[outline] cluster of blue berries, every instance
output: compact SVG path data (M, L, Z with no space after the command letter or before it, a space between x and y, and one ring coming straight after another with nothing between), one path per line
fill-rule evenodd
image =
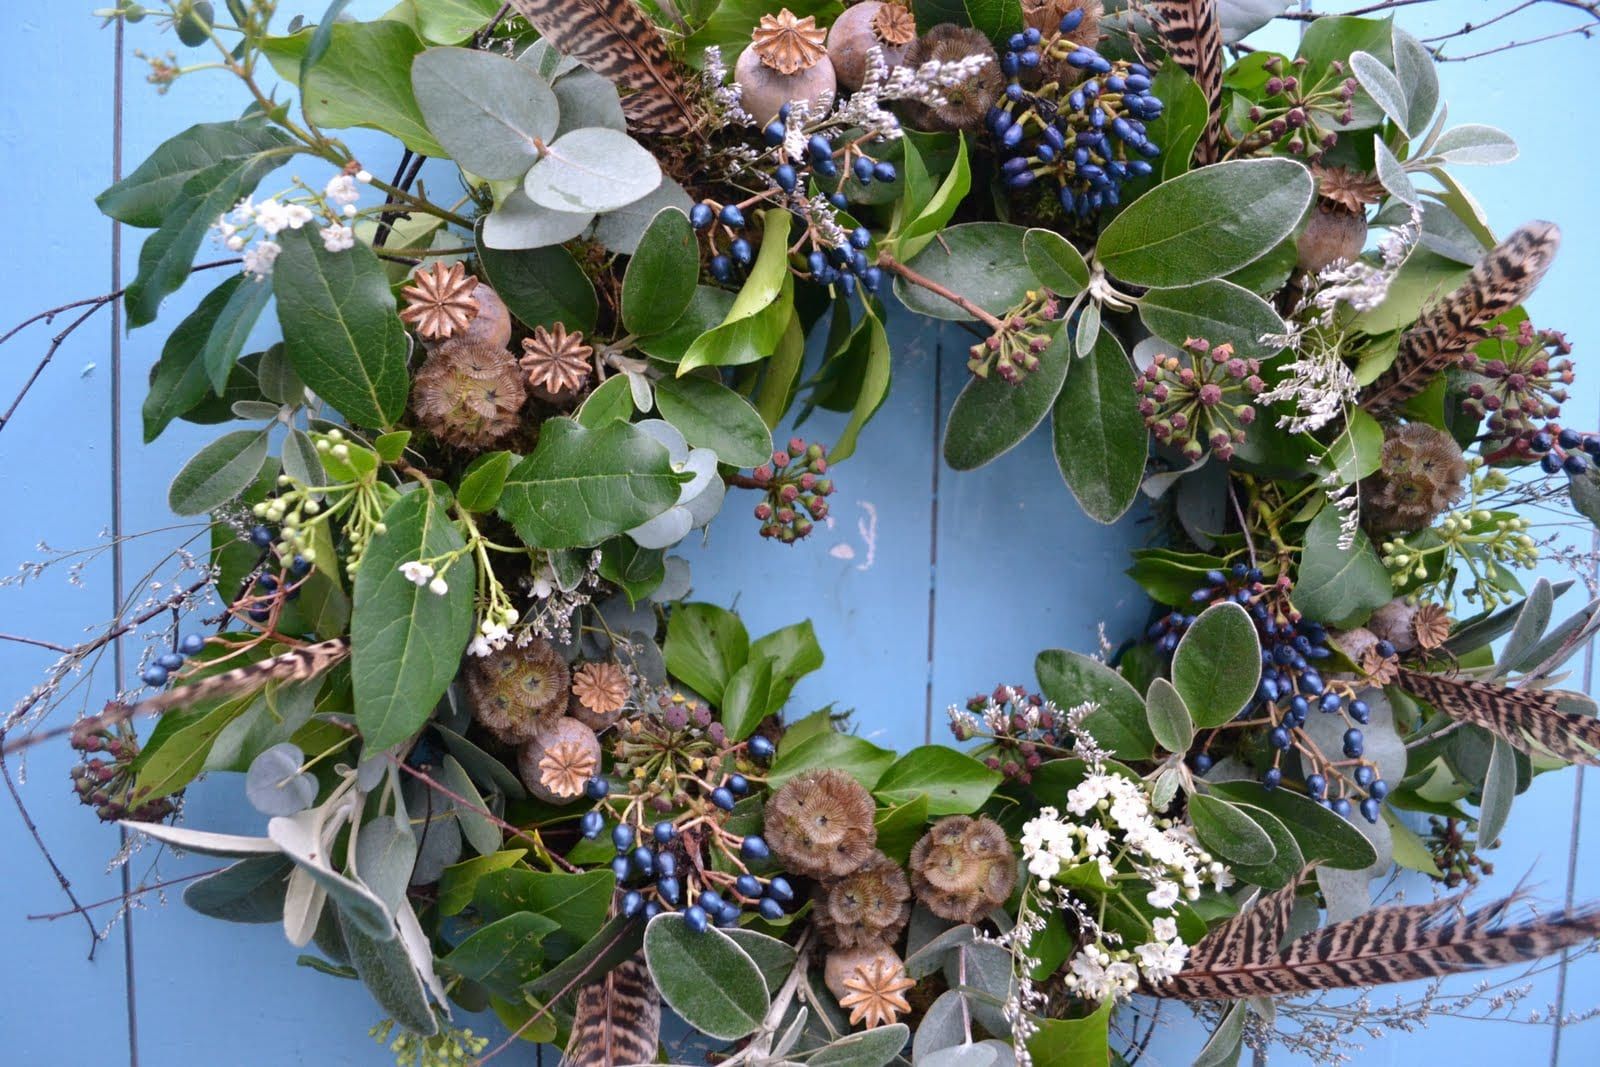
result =
M1600 435L1582 434L1572 429L1561 428L1554 437L1547 430L1534 433L1527 441L1530 452L1540 456L1540 467L1546 473L1552 475L1563 471L1572 477L1582 475L1588 471L1592 461L1600 461Z
M1165 105L1151 93L1151 72L1141 63L1107 59L1090 47L1072 44L1061 36L1077 29L1084 12L1075 9L1062 18L1058 32L1046 40L1035 27L1010 37L1000 64L1009 81L1002 100L987 113L986 124L1005 157L1000 173L1008 190L1021 191L1041 181L1053 185L1062 210L1082 218L1119 203L1122 185L1131 178L1149 174L1161 147L1148 139L1145 123L1160 116ZM1057 56L1087 79L1073 86L1055 80L1032 89L1026 84L1045 56Z
M1269 790L1278 788L1285 780L1279 763L1284 755L1298 749L1308 766L1331 770L1335 764L1303 739L1297 744L1296 730L1305 725L1313 709L1322 714L1342 714L1348 724L1340 742L1345 763L1355 761L1350 777L1337 772L1344 786L1352 785L1365 793L1358 808L1367 821L1375 823L1388 786L1364 758L1365 738L1360 727L1370 721L1370 707L1342 683L1326 683L1317 664L1333 655L1325 625L1303 618L1287 601L1288 586L1282 582L1268 584L1261 570L1239 563L1226 570L1208 571L1204 583L1193 591L1190 599L1198 608L1231 601L1244 607L1254 621L1261 647L1262 672L1255 697L1239 715L1243 720L1267 719L1266 743L1272 753L1272 764L1261 773L1260 782ZM1347 818L1354 808L1343 787L1330 797L1327 776L1314 770L1303 779L1307 797ZM1176 610L1154 624L1148 632L1159 650L1169 654L1197 616ZM1195 772L1203 774L1213 766L1212 757L1202 750L1190 759ZM1396 654L1392 645L1380 640L1377 650L1385 659Z
M690 213L690 220L694 229L704 234L713 252L708 265L711 275L718 281L729 282L749 268L754 256L752 245L744 235L746 221L740 206L728 204L715 209L706 201L694 205ZM719 233L715 226L720 226L720 235L725 242L720 252L717 241Z
M197 654L204 648L205 639L197 634L189 634L182 638L173 649L155 655L140 676L145 685L155 688L165 685L172 673L180 669L188 656Z

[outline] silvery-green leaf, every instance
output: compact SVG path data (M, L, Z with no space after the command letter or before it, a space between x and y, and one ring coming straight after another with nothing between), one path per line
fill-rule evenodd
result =
M1515 751L1506 740L1495 736L1485 780L1482 786L1478 828L1479 840L1486 843L1494 843L1506 824L1515 794L1517 779Z
M1496 670L1499 675L1509 674L1538 642L1548 627L1553 610L1554 598L1553 588L1548 579L1540 577L1525 599L1514 625L1497 659Z
M304 868L296 866L289 878L286 891L283 914L283 924L287 940L297 948L303 947L310 942L315 932L326 902L326 892Z
M326 483L326 477L310 437L298 428L291 427L283 443L281 459L284 473L302 485L316 486Z
M464 799L465 803L453 801L464 837L480 855L489 855L499 850L502 843L500 830L484 811L487 805L461 763L452 755L446 755L441 777L446 788Z
M686 507L674 506L644 523L625 532L642 548L653 549L663 549L676 544L686 536L693 527L693 516Z
M689 447L683 435L676 427L662 419L650 419L634 424L634 428L653 438L660 443L668 450L670 463L677 469L687 462L689 455Z
M663 177L660 185L648 195L622 208L599 216L592 235L594 240L613 253L632 255L636 250L643 234L657 213L666 207L675 207L687 214L692 210L693 201L684 188L670 177Z
M1008 1052L1010 1047L995 1041L962 1044L944 1048L913 1061L917 1067L996 1067L1001 1062L999 1049L1004 1047Z
M395 915L399 939L415 971L441 1008L447 1019L452 1014L445 990L436 973L431 943L421 925L409 900L403 897Z
M692 448L680 467L680 471L692 475L691 481L683 483L679 499L679 504L686 504L702 494L713 480L718 480L717 475L718 460L715 452L706 448Z
M270 838L215 833L164 824L121 820L118 824L131 832L144 835L184 851L213 856L236 858L279 853L283 850Z
M555 94L533 68L490 51L440 46L426 50L412 60L411 81L429 130L463 169L489 180L519 179L540 156L538 144L555 136L560 110Z
M397 912L405 902L404 897L417 856L417 843L408 821L404 817L388 815L375 818L360 827L357 843L356 870L362 882L382 899L392 912Z
M279 415L281 410L280 405L268 402L248 400L235 401L231 406L231 410L234 416L242 420L251 421L276 419Z
M418 852L411 879L412 885L429 885L438 881L444 869L460 860L463 850L463 838L460 826L456 819L447 815L438 815L416 828L418 843Z
M580 67L559 77L552 86L560 108L560 118L556 138L579 128L602 127L620 131L626 131L626 121L616 89L608 79L586 68Z
M1236 44L1257 30L1267 25L1293 5L1294 0L1219 0L1216 8L1225 46Z
M632 650L627 654L630 666L638 673L643 681L653 686L664 686L667 682L667 672L661 650L651 633L629 632L626 636Z
M966 1019L962 1004L963 994L952 988L941 994L927 1010L914 1035L912 1061L916 1067L922 1067L933 1054L961 1045L967 1036Z
M691 566L687 560L678 556L671 556L664 559L665 577L649 599L658 603L665 603L680 599L689 593L691 586Z
M720 512L726 495L726 484L718 477L713 477L701 492L682 505L691 513L693 530L703 528Z
M641 374L629 371L627 375L631 398L637 411L642 413L649 412L654 406L653 390L648 378Z
M320 809L311 809L294 815L275 817L268 821L268 836L338 904L341 915L375 939L383 940L394 937L394 926L388 907L373 892L334 869L327 854L329 845L324 839L326 814Z
M528 64L548 83L553 83L570 73L582 69L578 61L564 55L551 46L548 40L540 39L530 44L517 58L518 62Z
M1152 790L1152 803L1156 811L1164 810L1176 796L1181 784L1182 778L1180 772L1172 768L1168 768L1159 774Z
M315 777L301 770L305 758L303 752L295 745L285 742L263 750L251 763L246 776L245 790L248 801L261 813L271 816L287 816L306 809L315 800L318 786Z
M1373 55L1364 51L1356 51L1350 55L1350 67L1360 84L1391 120L1404 132L1408 132L1408 109L1404 90L1395 74Z
M512 191L483 221L482 238L486 247L505 250L518 250L544 247L565 242L582 234L594 218L593 212L552 210L533 202L518 188Z
M1380 182L1389 193L1409 205L1416 205L1419 201L1419 196L1404 167L1389 148L1381 135L1374 135L1374 145L1377 174Z
M1364 689L1358 694L1369 706L1369 722L1360 726L1364 740L1364 758L1374 764L1378 777L1395 786L1405 775L1407 763L1406 749L1394 726L1393 709L1381 689ZM1342 715L1313 713L1302 728L1313 742L1325 753L1341 752L1343 734L1348 727Z
M1221 1067L1225 1064L1236 1062L1236 1054L1242 1038L1246 1009L1242 1002L1235 1002L1227 1011L1194 1062L1193 1067Z
M1159 499L1174 487L1184 475L1196 470L1208 462L1210 455L1209 450L1191 465L1179 470L1162 472L1147 476L1141 484L1141 491L1152 500Z
M1446 206L1431 200L1423 202L1423 225L1418 244L1430 251L1469 266L1481 259L1486 249L1477 232ZM1401 211L1405 212L1404 206L1397 204Z
M280 344L274 344L263 353L257 368L257 383L263 395L270 400L283 404L298 405L304 401L304 386L288 361L284 347Z
M1408 117L1406 127L1410 131L1424 130L1438 105L1439 95L1438 73L1433 58L1419 40L1396 24L1392 29L1391 37L1396 73L1405 93Z
M1153 334L1142 339L1135 344L1131 352L1131 358L1135 371L1142 372L1153 364L1156 358L1169 352L1171 347L1169 343Z
M1509 162L1517 158L1518 150L1514 140L1509 135L1495 127L1479 124L1465 124L1444 131L1432 147L1431 154L1449 163L1464 165L1491 165Z
M566 133L549 145L543 158L528 171L523 189L532 201L554 210L572 212L608 212L638 201L661 185L661 171L653 155L624 133L602 127L591 127Z
M1318 866L1315 871L1317 882L1325 900L1328 923L1334 923L1358 917L1370 909L1371 903L1369 875L1363 871L1347 871Z

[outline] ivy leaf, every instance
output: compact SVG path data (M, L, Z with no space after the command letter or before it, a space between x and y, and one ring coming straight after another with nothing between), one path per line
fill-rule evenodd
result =
M928 815L933 816L969 814L984 804L1002 780L1002 775L967 754L942 745L927 745L909 750L887 769L874 788L875 795L893 804L903 804L922 796L928 797Z
M666 447L628 423L612 422L591 431L569 417L549 418L542 426L537 448L509 472L497 512L511 523L526 544L547 549L588 547L645 522L677 503L679 485L688 478L673 471Z
M957 133L955 160L939 187L921 205L916 215L901 231L896 239L896 256L903 261L913 258L929 244L946 226L967 196L971 187L971 171L964 134ZM908 137L906 176L908 194L912 183L912 159L916 157L918 172L925 174L912 143Z
M405 741L423 725L455 675L472 629L475 572L471 555L460 556L445 575L450 590L442 596L409 581L399 570L401 564L461 550L465 543L431 490L423 488L400 497L382 516L387 531L374 537L366 550L355 583L351 630L351 667L356 719L364 743L374 752Z
M1300 568L1300 577L1291 594L1294 606L1308 618L1342 629L1360 626L1378 608L1392 599L1394 592L1389 575L1364 531L1357 530L1351 548L1339 549L1341 515L1337 509L1325 506L1310 523L1304 536L1305 546Z
M667 636L663 652L668 672L717 707L723 703L724 691L736 672L748 662L750 651L748 635L740 618L726 609L707 603L689 603L676 606L669 617Z
M661 170L654 156L625 133L604 127L593 127L566 132L547 147L543 158L527 172L523 191L535 203L554 210L573 212L605 212L621 208L646 196L661 184Z
M1104 524L1115 522L1134 504L1144 469L1149 439L1136 405L1133 372L1118 340L1108 331L1101 331L1092 351L1076 362L1055 402L1052 415L1053 445L1057 464L1069 489L1087 515Z
M946 462L955 470L972 470L991 462L1023 441L1046 417L1060 392L1072 364L1070 330L1059 326L1046 349L1039 356L1039 366L1014 385L995 375L971 378L954 401L945 429L943 451Z
M1225 275L1260 258L1291 234L1311 202L1314 184L1306 167L1288 159L1256 159L1225 162L1193 171L1161 184L1132 203L1104 229L1095 254L1108 271L1123 282L1152 287L1186 286Z
M406 369L409 342L385 274L376 254L363 243L341 252L329 252L309 227L281 234L282 249L273 271L273 285L287 358L302 381L355 424L389 427L404 413L410 385Z
M1221 603L1206 609L1180 639L1172 664L1173 685L1193 717L1194 725L1203 729L1218 726L1231 720L1254 695L1261 674L1261 649L1255 627L1245 610L1237 604Z
M656 916L645 929L644 952L651 975L665 1002L696 1030L719 1040L735 1040L752 1032L759 1026L769 1007L769 994L761 972L753 960L730 937L714 927L698 933L689 929L681 914L671 913Z
M105 189L95 200L102 213L128 225L150 229L161 225L169 207L181 199L189 180L219 162L245 166L265 153L291 146L293 142L283 133L256 116L225 122L196 124L164 142L129 175Z
M1136 689L1112 668L1086 656L1065 650L1054 649L1041 652L1036 658L1035 670L1044 694L1061 708L1069 708L1091 700L1099 705L1099 709L1085 719L1085 727L1115 758L1123 760L1146 760L1154 751L1155 741L1148 724L1144 701Z
M629 421L635 410L632 395L631 379L626 375L618 374L609 378L586 397L574 416L579 423L588 429L596 429L611 421Z
M490 922L515 914L532 911L555 922L558 928L545 937L545 947L551 959L564 959L598 933L604 925L616 882L613 872L609 869L570 873L507 869L486 874L478 882L473 899L475 908Z
M751 734L767 714L772 683L773 660L763 657L751 659L733 673L724 689L720 715L729 740L733 742L742 741Z
M507 250L491 246L486 237L488 222L480 228L476 242L478 258L487 279L515 318L530 328L564 323L569 329L590 332L596 322L598 301L592 284L570 252L560 247Z
M505 180L521 178L540 156L538 144L555 136L560 111L555 94L530 66L490 51L446 47L428 49L415 57L410 74L413 90L429 129L461 168L484 179Z
M1035 1067L1072 1067L1109 1061L1109 1023L1114 1001L1107 997L1091 1015L1078 1019L1041 1019L1038 1031L1027 1040L1027 1047Z
M656 215L641 237L625 271L621 297L623 325L632 334L645 336L661 332L671 326L683 313L694 296L699 275L699 254L693 229L685 213L675 208L666 208Z
M711 449L721 462L736 467L753 467L769 460L773 450L771 434L761 416L747 400L718 381L697 376L660 379L656 384L655 399L660 415L679 430L691 446Z
M241 430L228 433L205 446L181 468L169 487L168 504L174 514L182 516L203 514L238 496L254 481L266 461L268 446L267 432L262 430Z
M773 660L773 676L766 713L773 714L787 702L797 680L801 677L821 668L824 662L824 655L817 641L812 624L808 619L765 635L751 645L750 658L765 658Z

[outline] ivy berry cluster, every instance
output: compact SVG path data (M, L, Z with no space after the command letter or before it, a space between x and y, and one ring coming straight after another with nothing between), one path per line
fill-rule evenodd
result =
M1183 343L1186 359L1171 355L1158 356L1135 380L1138 409L1157 441L1180 450L1185 458L1193 462L1203 455L1208 445L1220 461L1228 462L1258 413L1250 400L1264 389L1258 360L1238 357L1231 343L1212 345L1206 339L1190 338Z
M837 488L830 477L826 446L820 443L808 443L797 437L790 440L786 449L775 450L770 462L754 468L749 478L740 480L737 484L764 491L765 499L754 507L753 514L761 522L760 533L762 537L792 544L810 535L818 522L824 520L830 511L827 499Z

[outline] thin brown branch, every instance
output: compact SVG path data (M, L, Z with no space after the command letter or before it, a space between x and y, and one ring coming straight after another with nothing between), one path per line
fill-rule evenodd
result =
M63 654L70 654L74 651L71 647L30 637L5 633L0 633L0 640L16 642L40 647Z
M537 833L530 834L525 830L499 817L480 802L475 802L453 791L423 771L412 766L396 755L390 754L389 759L404 771L421 781L431 789L450 799L458 805L483 816L504 832L527 843L533 847L537 855L545 856L564 868L570 873L577 873L579 869L549 849Z
M53 921L79 914L86 914L89 910L114 904L122 904L144 894L202 878L218 873L227 868L217 867L198 872L164 880L140 887L125 894L120 894L59 912L27 915L29 921Z
M1502 45L1463 55L1450 56L1435 54L1436 62L1458 62L1476 59L1565 37L1577 35L1587 39L1593 35L1597 28L1596 24L1584 24L1529 39L1512 41Z
M885 251L880 254L877 262L880 267L890 271L910 283L926 290L950 302L996 331L1002 330L1005 326L998 318L968 298L913 270Z
M87 958L93 961L100 939L100 934L75 892L69 879L50 851L20 794L13 779L5 757L8 750L4 743L5 728L0 725L0 774L23 822L36 846L57 880L59 886L73 906L69 914L81 913L92 938Z

